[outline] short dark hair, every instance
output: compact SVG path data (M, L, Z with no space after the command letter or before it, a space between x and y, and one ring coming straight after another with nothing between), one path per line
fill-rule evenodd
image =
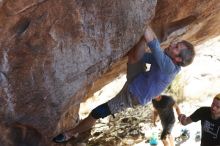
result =
M185 40L183 40L179 43L183 43L186 47L186 49L183 49L180 53L179 55L182 59L182 61L177 64L184 67L186 66L189 65L193 62L195 56L195 52L194 47L192 44Z

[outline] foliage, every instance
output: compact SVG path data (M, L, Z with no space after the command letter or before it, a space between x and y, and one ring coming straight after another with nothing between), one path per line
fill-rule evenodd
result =
M177 103L179 103L183 101L184 101L184 86L186 83L186 81L182 79L181 73L180 75L179 73L170 85L169 85L165 91L165 94L168 94L172 96L176 99Z

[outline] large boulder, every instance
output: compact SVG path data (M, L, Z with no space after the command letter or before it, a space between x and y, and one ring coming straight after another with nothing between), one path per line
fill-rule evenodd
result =
M104 73L109 69L112 64L124 56L138 40L143 33L145 27L153 18L156 5L156 1L146 0L110 0L106 1L100 0L53 0L49 1L45 0L21 0L16 2L11 0L0 1L0 84L0 105L1 135L1 142L3 146L14 145L43 145L51 145L51 138L60 132L74 126L78 120L78 115L79 105L94 82ZM115 74L111 79L116 76Z

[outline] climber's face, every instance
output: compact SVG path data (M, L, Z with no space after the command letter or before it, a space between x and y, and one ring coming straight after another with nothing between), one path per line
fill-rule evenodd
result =
M179 42L173 42L165 49L165 53L176 63L178 63L182 61L182 58L180 56L181 51L185 49L187 49L187 47L183 44L185 43Z

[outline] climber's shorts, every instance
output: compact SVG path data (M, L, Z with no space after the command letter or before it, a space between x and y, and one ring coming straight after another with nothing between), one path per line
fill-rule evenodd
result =
M99 106L92 110L91 115L94 119L104 118L110 115L113 115L114 118L114 114L126 109L130 107L134 107L138 103L134 101L131 96L133 95L127 90L127 84L125 84L122 90L113 98L107 102Z
M111 112L111 114L114 114L122 111L128 108L132 108L137 105L138 105L138 103L135 98L132 94L132 93L129 92L128 88L128 84L126 83L120 92L113 98L109 101L108 102L108 106Z
M132 108L137 105L138 105L138 102L136 98L130 93L128 89L128 85L133 79L136 75L146 70L146 65L141 61L140 61L135 64L127 64L127 81L124 86L118 94L113 98L107 102L99 106L92 110L91 115L93 118L97 119L106 117L109 115L113 115L114 118L114 114L124 110L128 108Z

